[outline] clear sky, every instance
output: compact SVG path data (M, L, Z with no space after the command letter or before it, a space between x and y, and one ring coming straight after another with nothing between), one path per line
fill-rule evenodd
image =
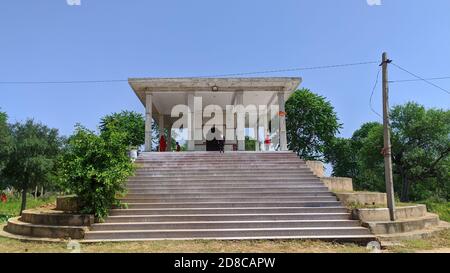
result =
M68 6L65 0L8 0L0 4L0 81L59 81L125 79L129 77L179 77L255 71L379 60L383 51L387 51L396 63L424 77L450 76L450 0L381 0L382 6L369 6L366 0L163 0L159 1L143 0L122 1L100 0L81 0L81 6ZM143 107L126 83L17 85L13 84L0 84L0 108L9 114L11 123L31 117L52 127L59 128L62 134L71 134L75 123L79 122L92 129L97 126L100 116L125 109L144 112ZM302 85L328 98L333 104L344 127L340 135L349 137L363 122L380 119L370 111L369 98L379 68L376 64L348 68L267 74L267 76L302 76L304 81ZM391 105L413 100L430 107L449 108L450 95L421 82L391 84ZM411 79L410 75L391 67L390 80ZM381 111L381 90L377 87L373 105ZM450 90L450 80L434 81L445 88Z

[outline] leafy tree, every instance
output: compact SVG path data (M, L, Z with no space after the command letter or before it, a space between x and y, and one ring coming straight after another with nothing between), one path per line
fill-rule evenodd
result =
M297 153L302 158L310 160L323 160L323 155L326 149L332 142L341 127L333 107L330 102L323 97L315 94L307 89L297 90L286 102L286 107L287 117L286 121L288 141L288 147Z
M110 208L119 203L116 199L116 194L121 193L125 191L124 184L126 180L133 172L133 166L127 154L128 147L124 144L129 138L126 132L110 128L106 128L107 133L99 135L77 124L75 134L68 139L68 143L61 160L63 184L70 192L75 194L79 197L83 204L83 213L93 213L97 218L101 219L107 215Z
M356 179L362 174L363 169L361 163L362 160L359 153L363 146L370 132L374 128L379 127L382 125L373 121L362 125L359 129L355 131L351 138L335 138L327 148L325 152L327 162L331 163L333 167L333 176L348 177Z
M20 215L26 207L26 199L28 190L42 183L52 183L55 178L56 170L56 160L60 152L61 143L61 139L58 135L58 129L51 129L44 125L36 123L32 120L28 120L24 123L17 123L11 126L11 131L13 147L4 170L4 174L7 183L22 192L22 201Z
M145 132L145 120L142 114L137 113L132 111L123 111L119 113L115 113L106 116L101 119L100 130L102 134L109 134L111 130L122 132L126 135L123 140L126 145L132 147L138 147L144 144Z
M450 165L447 163L450 155L450 110L429 109L427 110L422 106L411 102L401 106L397 106L393 108L391 112L392 142L393 142L392 155L395 171L401 182L401 201L409 201L411 190L417 187L419 183L429 183L431 179L436 179L436 182L443 188L448 187L449 180L445 180L450 171Z
M448 200L450 192L450 110L426 109L422 106L415 103L409 103L393 107L391 111L391 132L393 171L395 191L400 194L401 201L418 200L430 198L442 198ZM328 156L330 161L335 169L333 174L353 177L357 189L385 191L384 176L384 159L381 151L384 145L383 140L383 128L381 124L373 123L368 123L362 126L360 130L356 131L351 139L336 139Z
M1 190L7 187L6 182L2 176L3 170L6 166L7 161L9 157L9 155L12 149L12 139L11 135L10 130L7 123L7 114L3 112L0 112L0 190Z

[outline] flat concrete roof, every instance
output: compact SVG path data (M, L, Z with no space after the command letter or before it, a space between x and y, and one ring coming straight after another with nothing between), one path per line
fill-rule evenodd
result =
M204 105L218 105L224 107L233 103L236 92L244 91L244 99L243 104L268 105L275 102L276 94L284 91L286 100L296 90L302 81L301 77L258 77L236 78L231 78L131 78L128 80L131 87L143 105L145 106L145 94L148 92L153 94L153 112L156 114L162 114L166 115L170 114L172 107L178 104L187 104L187 94L195 92L195 96L202 97Z

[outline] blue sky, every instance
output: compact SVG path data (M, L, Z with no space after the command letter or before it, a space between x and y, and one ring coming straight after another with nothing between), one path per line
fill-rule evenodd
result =
M55 81L125 79L129 77L173 77L220 74L379 60L382 52L387 51L396 63L424 77L450 76L450 0L382 0L382 6L369 6L365 0L282 0L278 1L260 0L168 0L160 1L138 0L129 1L81 0L81 6L68 6L65 0L10 0L0 5L0 81ZM125 109L143 112L143 108L127 83L98 83L94 84L66 84L24 85L0 84L0 108L8 113L12 122L32 117L52 127L59 128L62 134L70 134L77 121L90 128L95 128L101 116ZM304 81L302 85L327 98L332 102L344 127L340 135L348 136L364 122L379 119L369 108L369 97L379 68L376 64L347 68L270 74L266 76L302 76ZM421 82L391 84L391 105L413 100L430 107L449 108L450 95ZM390 80L411 79L410 75L391 67ZM374 99L375 109L381 109L380 88L376 88ZM450 80L434 81L445 89L450 89Z

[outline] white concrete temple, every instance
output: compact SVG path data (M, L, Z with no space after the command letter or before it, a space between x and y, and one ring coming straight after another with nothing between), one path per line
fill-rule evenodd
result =
M244 105L266 106L270 108L273 104L279 108L279 121L271 131L276 133L270 135L273 144L280 150L287 150L286 123L284 112L286 100L293 94L303 79L295 77L256 77L254 78L129 78L129 84L146 109L145 138L145 151L152 151L152 120L156 122L160 130L159 135L164 134L164 128L169 133L165 138L171 140L171 130L180 128L172 128L175 121L180 119L179 116L171 117L173 107L177 105L186 105L189 112L189 124L194 128L190 128L187 142L189 151L207 151L214 150L214 146L204 138L198 139L195 134L203 131L204 125L212 118L203 116L204 108L197 109L196 99L201 98L202 102L202 107L212 105L218 109L225 109L230 105ZM257 142L256 151L260 150L260 143L263 143L268 131L267 124L263 124L259 114L255 125L251 125L247 116L245 120L245 128L252 128L254 138ZM245 151L245 142L236 138L232 139L225 137L225 150L232 151ZM216 121L217 128L230 129L224 125L229 121L224 113L222 123ZM233 130L242 130L235 126ZM263 140L259 135L263 131ZM168 150L171 143L168 143Z

